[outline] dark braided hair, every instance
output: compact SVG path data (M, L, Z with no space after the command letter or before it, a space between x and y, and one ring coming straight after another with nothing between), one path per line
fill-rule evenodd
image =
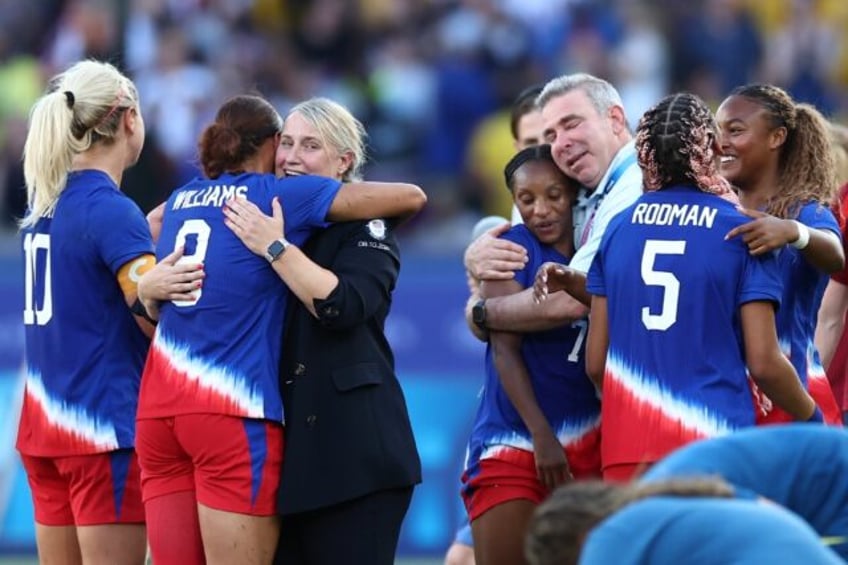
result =
M789 94L779 87L768 84L752 84L736 88L730 95L743 97L757 104L766 112L772 128L786 127L787 133L786 139L780 150L778 166L778 190L767 204L766 211L775 216L783 218L794 218L800 210L800 204L816 201L827 207L831 203L838 185L835 160L831 147L831 139L827 121L813 106L806 104L796 104Z
M718 169L716 147L717 127L712 113L700 98L691 93L679 93L666 97L644 114L638 125L635 142L639 165L643 172L643 183L646 191L655 191L674 184L687 184L696 186L703 191L720 195L731 192L730 184L720 176Z

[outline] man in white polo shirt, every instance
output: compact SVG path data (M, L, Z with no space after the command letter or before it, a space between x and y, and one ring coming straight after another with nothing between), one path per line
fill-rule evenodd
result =
M573 209L576 252L569 265L568 273L575 281L575 297L563 292L551 294L542 304L535 304L532 288L513 295L478 301L470 310L472 321L479 328L523 332L538 331L581 320L588 312L588 297L585 293L585 278L609 221L618 213L635 202L642 192L642 174L637 163L633 141L619 93L610 83L588 74L579 73L558 77L548 82L536 101L542 113L544 141L551 144L554 159L565 174L578 180L584 186ZM512 279L513 271L523 267L527 255L522 247L487 234L475 241L465 253L466 268L479 280Z

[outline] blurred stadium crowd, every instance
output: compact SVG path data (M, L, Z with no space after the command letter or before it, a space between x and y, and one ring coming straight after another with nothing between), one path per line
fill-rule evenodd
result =
M234 94L253 90L269 98L283 114L293 103L315 95L328 96L346 105L365 123L370 136L368 178L392 177L418 182L431 198L427 211L407 228L407 239L425 247L454 251L465 245L470 227L481 214L507 214L511 203L502 181L502 167L512 154L507 107L522 88L562 73L585 71L608 79L620 90L633 125L644 110L672 90L690 90L715 103L735 86L758 79L784 86L800 101L812 102L834 120L848 112L848 39L842 31L848 24L848 3L843 0L417 0L38 0L24 5L18 0L0 0L0 214L4 228L11 233L25 203L20 157L28 108L45 87L44 78L87 56L109 60L128 72L138 85L149 136L141 162L124 177L124 188L146 212L166 197L170 190L195 174L195 138L222 100Z

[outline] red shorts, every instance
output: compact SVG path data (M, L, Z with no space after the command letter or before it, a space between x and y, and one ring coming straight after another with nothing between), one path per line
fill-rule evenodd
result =
M46 526L81 526L144 523L144 513L141 496L139 463L133 449L122 449L105 453L60 457L21 456L32 494L36 523Z
M145 502L156 497L183 491L195 491L198 502L214 509L257 516L276 515L277 500L283 449L283 426L270 421L215 414L189 414L166 418L137 420L136 446L142 471L141 480L143 498Z
M505 446L493 456L480 460L477 474L473 477L469 477L467 471L463 476L463 499L471 522L495 506L513 500L529 500L537 504L543 501L550 492L539 480L536 469L534 452ZM600 430L596 429L587 434L578 442L564 448L571 472L575 479L600 478Z
M808 392L822 412L826 424L834 426L842 426L842 414L829 383L825 377L814 377L810 376L807 383ZM770 399L755 386L751 379L752 388L755 399L756 419L756 425L769 425L787 423L796 421L793 417L782 409L774 405Z

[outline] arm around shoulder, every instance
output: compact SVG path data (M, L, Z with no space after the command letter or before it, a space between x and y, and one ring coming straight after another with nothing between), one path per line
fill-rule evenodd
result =
M423 190L416 185L407 183L379 182L368 182L362 181L343 184L332 203L328 213L327 219L331 221L343 221L384 217L393 217L403 219L409 219L423 208L427 201L427 197Z
M586 317L590 309L564 292L558 292L549 296L545 301L538 303L534 300L534 289L530 287L520 292L509 296L494 298L487 301L487 326L491 329L507 331L526 332L542 331L559 327Z

